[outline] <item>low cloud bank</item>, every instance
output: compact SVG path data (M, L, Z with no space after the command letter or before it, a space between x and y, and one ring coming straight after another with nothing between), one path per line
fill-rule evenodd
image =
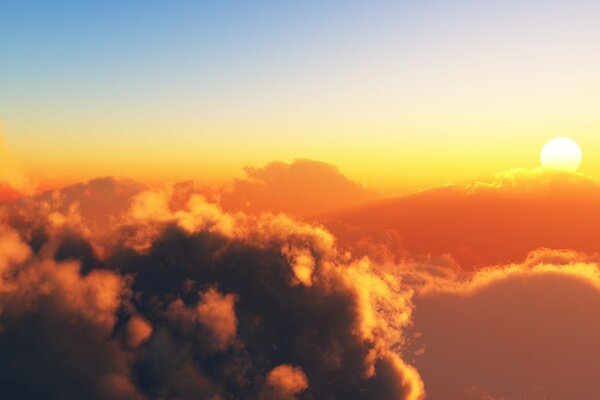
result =
M379 272L368 259L357 259L336 250L335 239L326 230L281 215L265 214L227 213L194 194L184 206L172 209L172 190L145 190L134 196L125 212L119 207L119 217L100 220L85 215L85 207L57 207L53 198L33 199L29 205L6 209L4 227L0 233L0 262L2 277L0 289L0 347L5 355L0 362L0 383L7 398L43 398L146 399L162 398L257 399L309 399L336 398L421 399L424 386L416 370L404 362L397 351L404 343L403 330L409 325L412 308L409 292L403 291L397 277ZM97 221L91 230L88 220Z

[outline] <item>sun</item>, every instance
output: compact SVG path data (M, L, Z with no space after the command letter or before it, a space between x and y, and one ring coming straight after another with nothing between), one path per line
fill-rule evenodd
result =
M576 171L580 165L582 160L582 153L578 144L572 139L564 137L557 137L547 142L543 147L540 153L540 162L543 167L551 168L570 171Z

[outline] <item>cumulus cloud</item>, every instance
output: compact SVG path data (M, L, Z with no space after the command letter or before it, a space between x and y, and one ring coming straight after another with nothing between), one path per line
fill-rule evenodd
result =
M212 346L216 349L224 350L236 338L237 322L234 306L236 298L232 294L223 295L213 289L210 289L202 294L200 301L197 307L198 316L201 323L209 329L211 342Z
M7 362L0 365L10 398L35 397L47 392L49 398L223 398L263 398L267 393L284 398L420 399L423 395L423 384L417 371L401 359L399 350L405 343L403 331L410 325L411 293L402 289L398 277L378 270L370 260L353 257L337 250L334 237L322 227L298 221L281 214L252 214L224 211L195 193L173 207L174 190L132 188L126 183L122 203L114 206L115 217L99 220L85 211L85 206L69 207L64 193L50 194L43 199L31 199L26 208L22 205L6 209L4 221L14 227L0 231L0 253L3 259L0 345L7 350ZM120 187L120 183L111 180L96 184ZM78 190L74 198L88 198L92 195ZM44 380L43 370L52 370L52 379ZM47 358L34 359L43 348ZM87 220L96 221L91 230ZM10 371L15 362L20 367Z
M117 399L135 399L141 397L131 378L127 353L116 339L112 338L113 330L117 323L117 314L123 297L127 292L126 281L116 273L104 270L93 271L82 277L78 262L57 262L51 259L34 257L16 234L3 227L2 238L2 281L0 287L0 349L3 355L0 365L0 383L3 397L11 399L36 398L62 399L66 398Z
M289 365L279 365L267 374L265 388L263 395L265 399L280 400L293 400L297 398L296 395L306 390L309 386L306 375L304 373L301 368L296 367Z
M122 267L121 273L137 276L132 286L139 312L150 316L156 332L148 342L149 349L169 348L168 361L161 358L156 350L145 353L149 358L141 358L137 367L153 377L151 382L161 382L161 393L150 387L144 389L152 395L185 396L188 390L200 390L207 396L228 396L227 388L252 392L259 397L274 389L265 387L268 373L278 365L289 364L302 368L310 385L303 393L318 398L353 396L397 399L418 398L422 395L422 384L417 373L402 361L392 348L403 344L402 330L410 323L411 304L407 293L403 293L392 275L380 275L368 260L353 260L337 253L332 236L321 228L297 222L281 215L246 216L215 213L210 219L195 213L192 201L187 211L178 211L169 218L150 218L150 223L166 224L163 233L153 239L149 248L142 252L120 251L108 262ZM228 219L227 229L220 229L218 221L224 217ZM190 377L184 382L174 379L174 375ZM379 390L386 383L389 387L385 393ZM190 218L198 223L188 225Z
M216 351L224 351L236 340L237 323L234 306L237 297L231 294L223 295L213 288L200 295L200 300L195 308L188 308L180 298L169 305L168 313L168 317L190 333L201 335L208 347Z
M600 353L592 338L600 323L594 316L600 304L600 258L597 254L597 183L581 175L537 170L506 172L484 182L444 187L342 214L336 235L325 226L283 214L233 207L227 212L191 184L169 184L156 189L124 179L103 178L4 206L0 231L0 348L7 357L0 360L0 380L9 398L107 398L308 399L333 398L419 400L426 394L432 399L551 399L594 398L596 361ZM254 179L268 181L275 175L288 176L290 165L258 173Z
M283 212L298 216L313 216L335 210L343 209L374 200L381 196L376 193L349 179L339 172L335 166L326 163L305 159L298 159L289 164L281 162L272 162L261 168L253 168L249 167L245 169L247 177L243 179L236 179L232 184L229 191L222 194L221 203L226 210L242 210L248 212Z
M152 333L153 329L152 325L147 321L143 318L138 316L132 316L128 323L126 328L127 340L131 347L137 347L143 343L148 340Z
M14 265L18 265L26 261L30 257L31 252L28 246L20 240L20 238L17 232L5 226L0 226L0 276L2 279L0 282L1 287L4 283L4 275L11 272Z

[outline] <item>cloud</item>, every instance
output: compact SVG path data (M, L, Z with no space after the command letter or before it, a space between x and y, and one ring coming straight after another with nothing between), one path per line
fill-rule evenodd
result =
M117 313L127 292L126 280L113 272L98 269L82 277L78 262L60 262L35 256L10 228L3 228L0 241L3 250L1 255L2 279L0 286L0 350L3 355L0 365L0 383L3 397L8 399L37 398L61 399L67 398L114 399L135 399L142 398L132 381L127 353L112 334L117 322Z
M87 224L92 224L93 229L103 229L114 224L131 206L132 198L149 189L146 185L132 179L119 177L102 177L68 186L59 190L55 190L44 193L37 197L36 201L48 204L55 214L67 215L75 209Z
M211 343L214 348L224 350L236 338L237 320L234 308L236 297L230 294L223 295L213 289L210 289L202 294L197 310L200 322L210 330Z
M261 399L266 393L291 398L420 399L423 395L423 384L416 370L401 359L399 351L405 344L403 332L410 324L412 309L411 292L403 290L397 276L380 271L370 260L337 251L334 237L322 227L298 221L282 214L226 212L195 193L174 208L171 189L133 190L126 184L122 202L110 210L116 216L99 218L85 211L85 206L71 207L62 192L6 209L5 221L14 226L0 231L0 256L4 255L0 323L4 330L0 337L0 345L7 350L7 363L0 363L11 398L36 397L40 392L51 393L50 398L238 398ZM90 183L92 188L107 187L108 193L122 185L114 180ZM97 197L84 187L71 196L85 202ZM52 370L51 380L44 380L43 370ZM37 352L49 355L34 362ZM21 367L9 372L14 362ZM291 365L292 370L277 368Z
M379 195L350 180L339 172L333 165L321 162L304 159L298 159L289 164L278 162L272 162L261 168L253 168L249 167L245 169L247 177L243 179L236 179L231 186L230 190L221 196L221 204L227 210L242 210L248 212L283 212L298 216L312 216L350 207L377 199Z
M289 365L279 365L267 374L266 380L264 397L265 399L280 400L293 400L297 398L296 395L306 390L309 386L306 375L304 373L301 368L296 367Z
M29 259L31 252L28 246L21 241L17 232L5 226L0 226L0 279L0 287L4 286L4 275L10 272L14 266L22 263Z
M126 331L128 343L131 347L137 347L143 343L147 341L152 334L153 328L151 324L143 318L138 316L133 316L127 324Z
M178 324L185 330L189 332L194 332L202 336L203 340L207 343L208 347L215 351L225 351L233 343L236 338L237 325L238 323L234 308L236 297L231 294L223 295L212 288L200 294L199 302L195 308L188 308L180 298L169 305L168 313L168 317Z
M445 186L393 199L386 199L357 209L331 214L319 220L337 237L341 246L353 250L360 246L366 254L380 258L384 248L390 252L388 258L397 261L409 257L419 256L442 257L448 255L455 259L466 271L487 266L519 261L531 250L541 247L568 248L590 253L600 248L600 212L596 205L600 200L600 184L583 174L537 168L530 170L512 170L498 174L484 181Z
M411 303L393 276L379 275L368 260L353 260L337 253L330 235L320 228L297 222L281 215L243 216L228 215L228 230L216 229L222 216L192 218L201 225L187 223L194 211L191 204L189 210L175 212L171 218L150 219L149 223L167 224L164 231L142 253L124 249L108 263L121 266L121 273L136 276L132 285L139 313L147 316L155 328L155 333L147 345L151 350L138 361L137 370L149 377L147 382L160 382L157 387L142 387L150 395L186 396L187 391L200 391L206 396L226 396L244 390L259 396L272 389L265 388L268 373L279 365L288 364L301 368L310 383L305 395L319 398L357 396L397 399L421 397L422 384L417 373L402 361L392 348L403 344L402 330L410 323ZM188 376L189 380L181 381L174 376ZM388 387L389 391L381 392L381 385Z
M198 185L190 181L170 183L154 188L131 179L118 177L108 177L98 178L43 193L34 197L26 197L3 207L2 219L7 223L18 228L20 232L28 241L37 238L43 240L73 233L83 237L89 244L93 252L101 256L112 251L114 247L127 240L127 244L139 248L148 246L150 237L157 234L147 222L176 223L189 231L209 223L214 225L209 229L234 234L227 231L240 224L233 221L266 213L276 214L280 212L289 214L310 215L374 199L378 196L346 178L331 165L309 160L296 160L293 164L272 163L263 168L247 168L248 178L244 180L236 180L227 187L209 187ZM221 212L222 207L229 211Z
M600 328L600 318L596 312L600 307L600 272L596 257L569 251L541 249L530 254L524 262L485 269L462 281L451 281L420 293L415 299L414 332L418 332L407 348L413 353L414 362L425 382L427 391L431 398L464 399L564 399L597 397L597 376L600 372L597 361L600 353L596 335Z
M422 400L426 390L430 398L485 399L537 399L594 398L595 361L600 353L592 338L600 323L593 315L600 305L600 282L596 200L599 184L583 175L537 170L508 171L484 182L449 186L354 210L337 221L338 236L320 224L279 213L224 209L190 184L168 184L155 189L124 179L103 178L4 206L0 234L0 346L7 351L7 361L0 364L11 397L36 397L40 391L59 397L123 398L292 399L334 398ZM43 380L45 369L53 370L52 380ZM75 374L70 387L63 377ZM36 353L48 354L37 361Z

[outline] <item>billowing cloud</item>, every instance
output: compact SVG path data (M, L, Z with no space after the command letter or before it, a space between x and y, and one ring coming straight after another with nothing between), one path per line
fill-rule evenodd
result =
M379 271L371 261L338 252L334 237L322 227L296 221L286 215L227 213L197 194L189 195L184 204L172 206L173 191L162 189L127 192L113 211L119 216L101 220L85 212L85 207L63 207L66 195L59 193L43 199L31 199L27 210L37 210L34 218L20 207L7 208L5 221L18 229L5 228L0 237L0 255L4 255L0 323L0 345L7 350L7 363L0 365L10 398L35 397L42 393L50 393L49 398L240 398L259 399L268 394L282 398L338 398L421 399L424 386L416 370L401 359L399 350L405 343L403 332L409 325L412 311L411 292L403 290L397 276ZM36 361L35 355L43 349L48 356ZM43 370L52 370L51 379L45 380ZM115 180L97 183L114 188ZM96 221L91 230L87 220Z
M153 328L151 324L143 318L138 316L132 316L127 324L126 331L128 344L132 347L136 347L147 341L152 334Z
M210 289L202 294L200 301L197 307L199 321L209 329L211 342L214 348L223 350L236 338L237 320L234 307L235 301L235 296L230 294L226 295L222 295L213 289Z
M499 174L489 181L444 187L344 213L322 220L338 234L321 225L284 214L233 207L228 212L190 182L153 188L124 179L104 178L17 202L3 208L0 235L0 347L6 350L6 362L0 360L9 398L35 397L43 393L50 398L107 398L308 399L332 398L417 400L423 398L472 399L551 399L594 398L595 361L600 353L592 338L600 323L593 315L600 306L600 257L596 254L599 184L583 175L539 170L519 170ZM53 370L50 381L43 378L45 369Z
M268 373L263 396L265 399L278 400L293 400L297 398L296 395L306 390L309 386L306 376L301 368L294 367L290 365L280 365Z
M230 294L224 296L212 288L200 295L200 299L196 307L192 308L188 308L180 298L172 303L167 312L168 318L189 332L194 332L202 337L209 347L216 351L225 351L229 345L233 343L236 338L237 325L238 323L234 308L236 297Z
M230 190L222 195L221 203L226 210L242 210L248 212L282 212L298 216L315 216L324 213L351 207L377 199L379 195L350 180L339 172L333 165L321 162L304 159L298 159L291 163L275 162L268 164L262 168L245 168L247 177L243 179L236 179L231 186Z
M134 399L142 398L132 380L127 353L112 334L118 319L117 315L123 297L128 293L125 280L116 273L105 270L95 270L85 276L81 276L79 264L75 261L61 262L34 256L16 234L7 228L3 228L0 241L2 245L2 280L0 286L0 350L3 355L0 365L0 383L3 397L8 399L37 398L62 399L66 398L117 399Z
M358 396L362 398L417 399L422 395L422 384L416 371L404 363L393 349L404 342L402 331L410 323L411 303L407 293L402 292L398 281L391 275L380 275L368 260L354 260L336 251L332 236L321 228L297 222L282 215L251 216L243 214L223 214L217 207L204 204L200 198L191 198L187 209L168 214L163 206L161 212L146 214L146 224L164 226L164 230L141 252L124 249L115 253L107 263L120 266L121 273L135 276L132 288L136 297L137 311L148 317L155 330L147 345L150 349L135 367L156 383L143 389L152 396L184 396L191 391L200 392L207 396L229 396L244 391L260 397L267 392L289 398L299 395L318 398ZM300 368L310 385L304 390L284 388L273 384L278 374L267 378L276 366L288 364Z

